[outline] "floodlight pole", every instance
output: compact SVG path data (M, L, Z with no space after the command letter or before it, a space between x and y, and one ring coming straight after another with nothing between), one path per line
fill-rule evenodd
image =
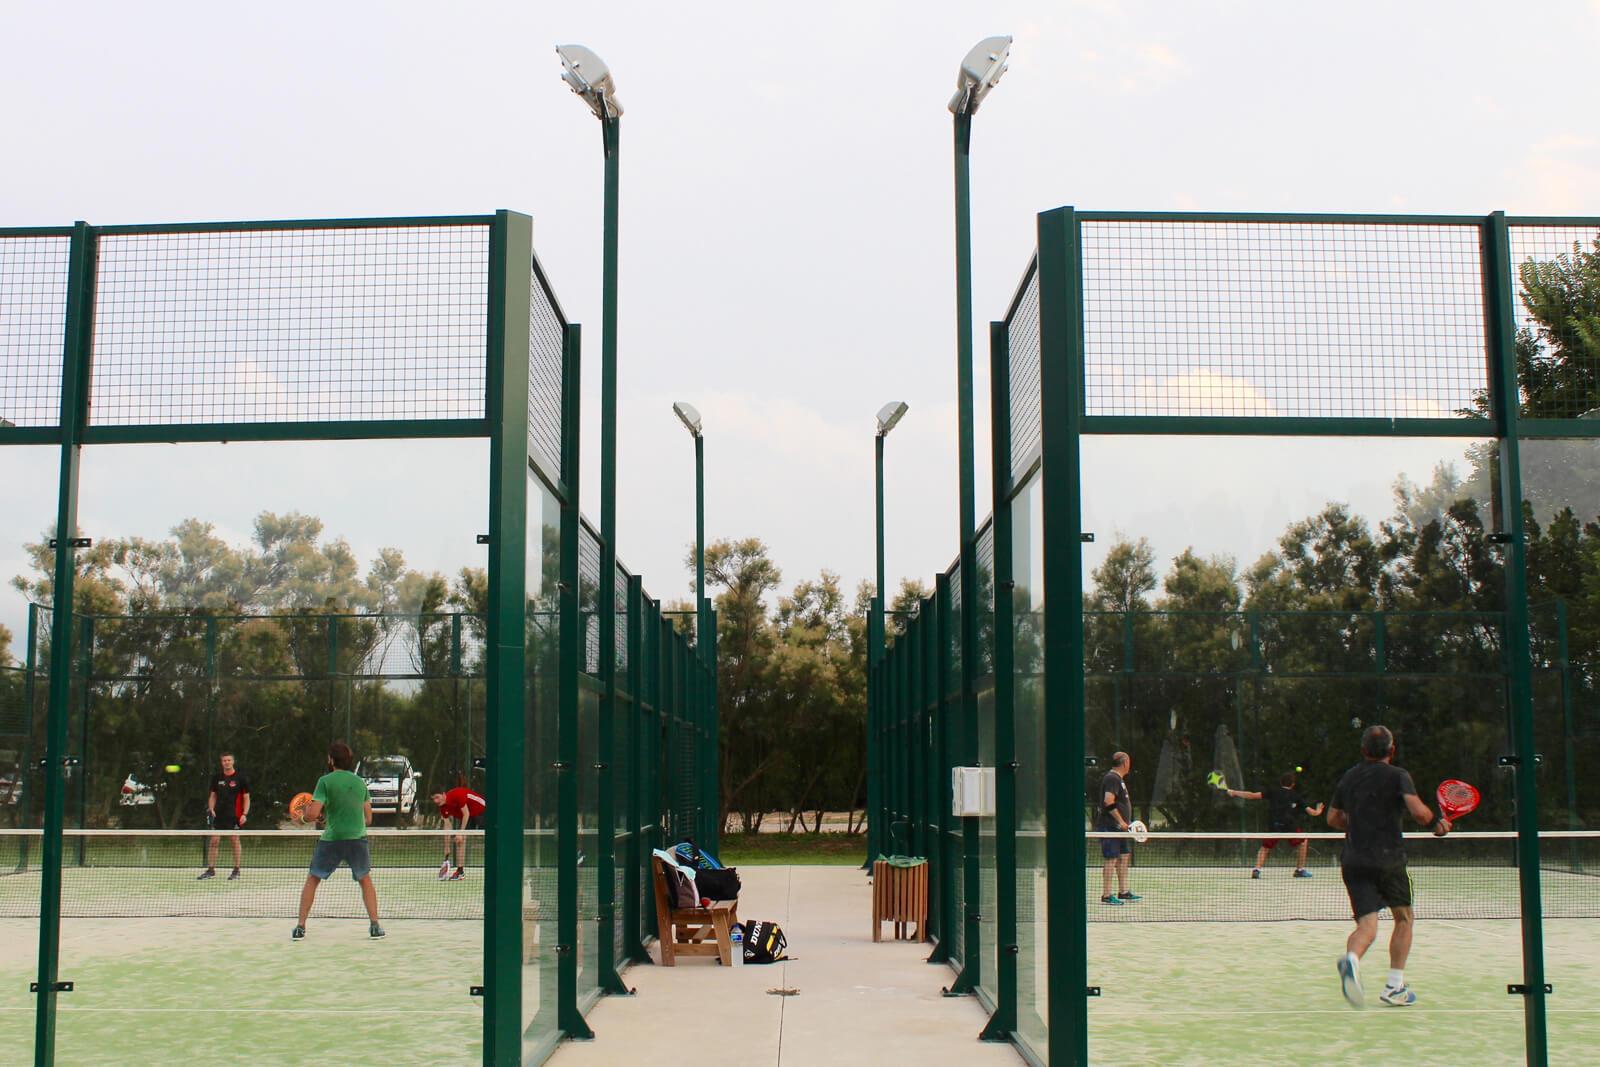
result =
M706 634L705 557L704 490L704 461L703 438L701 432L694 432L696 475L696 594L697 652L708 667L714 669L715 664L706 658L709 644Z
M975 692L978 604L975 546L975 481L974 450L970 166L971 102L954 110L954 166L955 190L959 503L959 567L961 598L959 642L962 649L960 672L960 739L956 758L964 762L975 761L978 747ZM980 890L978 825L975 819L964 819L963 870L955 873L964 880L964 899L975 901ZM951 994L968 993L978 985L980 952L963 951L963 968L950 989ZM975 908L956 919L964 924L963 946L977 945L980 932Z

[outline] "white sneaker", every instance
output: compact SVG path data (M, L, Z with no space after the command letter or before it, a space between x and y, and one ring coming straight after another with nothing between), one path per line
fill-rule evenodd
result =
M1391 1006L1409 1006L1415 1003L1417 999L1416 994L1405 985L1398 987L1391 986L1386 984L1380 995L1380 1000L1385 1004Z
M1337 965L1341 981L1341 990L1346 1000L1355 1008L1364 1008L1364 995L1359 976L1359 963L1347 953L1340 956Z

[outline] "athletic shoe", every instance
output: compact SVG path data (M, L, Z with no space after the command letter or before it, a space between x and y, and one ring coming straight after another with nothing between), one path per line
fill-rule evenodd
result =
M214 869L208 869L199 875L198 875L196 880L206 880L216 877L216 873Z
M1339 957L1337 969L1340 976L1342 993L1347 1001L1355 1008L1364 1008L1364 992L1360 982L1358 961L1354 961L1347 953Z
M376 921L369 923L369 937L374 940L378 939L382 939L387 935L384 930Z
M1410 1006L1416 1002L1418 996L1407 986L1394 987L1386 984L1380 995L1380 1000L1385 1004L1391 1006Z
M291 941L297 941L304 940L306 935L306 930L304 926L298 925L293 928L291 935Z
M1305 868L1297 868L1292 877L1299 878L1312 878L1314 874Z
M450 876L449 880L453 881L465 879L466 873L464 868L456 868Z
M1124 902L1115 896L1108 896L1110 895L1101 897L1101 904L1108 905L1121 906Z
M232 881L240 879L241 872L239 868L233 868L227 880Z
M1262 873L1259 868L1253 868L1250 877L1253 879L1261 879Z
M437 873L438 880L444 880L448 878L452 869L450 860L446 859L441 865Z
M1119 901L1128 902L1133 902L1142 899L1141 896L1130 891L1125 891L1118 894Z

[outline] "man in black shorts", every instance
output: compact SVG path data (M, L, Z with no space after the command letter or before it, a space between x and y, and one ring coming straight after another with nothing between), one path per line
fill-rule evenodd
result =
M207 821L210 828L221 831L243 829L246 824L251 802L248 780L236 768L233 753L224 752L220 758L220 772L212 779L207 804ZM207 867L196 880L204 880L216 877L215 864L220 838L219 834L210 837L207 846ZM230 836L234 866L227 880L237 880L240 876L242 853L240 838L235 834Z
M1265 800L1268 807L1268 828L1274 836L1263 839L1251 875L1252 879L1259 879L1271 853L1279 843L1283 843L1296 848L1296 865L1293 877L1308 878L1313 875L1307 868L1308 840L1301 836L1301 812L1316 817L1323 813L1323 804L1309 805L1296 788L1298 778L1293 770L1281 775L1279 784L1258 792L1227 789L1229 797L1250 800Z
M1095 830L1102 832L1127 832L1132 822L1131 798L1126 783L1126 777L1131 769L1131 756L1119 750L1111 756L1111 769L1103 776L1098 790L1099 812L1095 821ZM1104 859L1101 904L1121 905L1142 899L1129 889L1129 867L1132 846L1126 838L1102 838L1100 842ZM1112 894L1112 881L1115 873L1120 893Z
M1341 856L1342 875L1357 924L1338 963L1342 992L1353 1007L1364 1007L1364 996L1359 975L1360 960L1377 936L1379 910L1389 906L1395 921L1389 944L1390 972L1379 1000L1392 1007L1415 1004L1416 996L1406 985L1403 972L1413 939L1412 891L1403 849L1402 818L1408 812L1419 825L1432 826L1435 836L1447 835L1452 825L1442 814L1437 818L1419 797L1409 772L1393 765L1394 737L1386 726L1368 726L1361 740L1363 762L1348 770L1335 788L1327 816L1330 827L1347 833Z

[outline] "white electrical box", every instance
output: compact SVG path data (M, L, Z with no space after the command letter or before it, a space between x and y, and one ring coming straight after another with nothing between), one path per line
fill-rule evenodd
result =
M995 769L991 767L952 767L952 814L957 817L992 817L995 813Z

